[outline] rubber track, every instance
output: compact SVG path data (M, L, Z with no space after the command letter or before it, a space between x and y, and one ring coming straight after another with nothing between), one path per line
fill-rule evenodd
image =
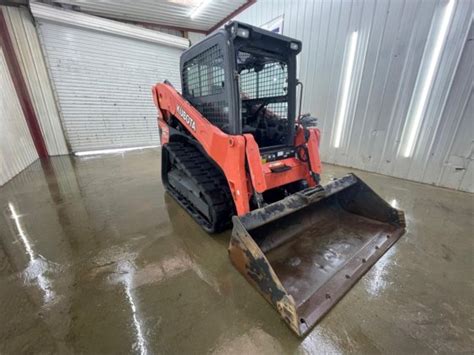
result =
M220 171L194 146L181 142L170 142L164 148L168 151L171 168L177 168L186 174L196 185L200 186L200 191L202 195L206 196L205 201L214 211L212 215L216 216L215 220L209 221L206 216L202 215L180 192L168 184L166 187L170 193L205 230L211 233L219 232L230 226L231 218L234 213L233 199L226 179Z

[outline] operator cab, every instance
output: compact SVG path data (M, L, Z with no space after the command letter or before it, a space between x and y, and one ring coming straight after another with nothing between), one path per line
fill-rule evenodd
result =
M183 55L181 61L183 96L212 123L228 134L252 134L267 161L282 159L294 154L293 143L296 111L296 55L301 51L301 42L263 29L239 22L231 22L221 30L190 48Z

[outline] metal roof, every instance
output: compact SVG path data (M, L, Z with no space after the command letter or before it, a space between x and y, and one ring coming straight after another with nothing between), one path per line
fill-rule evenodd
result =
M212 30L224 21L255 2L255 0L138 0L134 1L124 0L54 0L50 3L62 4L72 6L74 10L78 10L87 13L105 17L129 21L156 24L169 27L206 32ZM203 2L207 3L200 13L194 18L190 17L191 12Z
M105 32L121 36L129 37L145 41L157 43L179 48L184 49L189 47L189 41L184 38L127 24L82 13L76 11L72 11L56 8L48 5L37 3L31 3L30 8L32 13L35 18L57 23L67 24L73 26L90 29L101 32Z

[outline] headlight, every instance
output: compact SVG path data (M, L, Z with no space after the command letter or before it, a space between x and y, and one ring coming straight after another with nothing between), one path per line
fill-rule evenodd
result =
M290 45L290 49L293 50L297 51L299 48L299 44L294 42L291 42Z
M249 30L244 28L238 28L237 31L236 35L239 37L246 38L250 37L249 36Z

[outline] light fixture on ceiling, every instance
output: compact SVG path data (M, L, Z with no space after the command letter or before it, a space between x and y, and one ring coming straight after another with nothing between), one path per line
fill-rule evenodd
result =
M456 0L449 0L442 11L438 26L432 26L432 30L437 30L432 45L426 48L423 56L423 60L419 72L419 77L415 86L402 135L402 138L399 150L403 157L408 157L412 156L416 143L429 96L435 76L449 28L450 23L454 12L455 4Z
M338 114L336 120L336 125L334 143L334 148L339 148L341 144L343 130L347 116L347 108L349 96L349 92L352 75L354 67L356 50L357 46L358 37L358 33L359 32L355 31L351 33L349 40L345 67L344 71L344 75L342 85L342 90L341 97Z
M194 7L190 13L189 17L192 19L196 18L202 11L212 0L203 0L195 7Z

